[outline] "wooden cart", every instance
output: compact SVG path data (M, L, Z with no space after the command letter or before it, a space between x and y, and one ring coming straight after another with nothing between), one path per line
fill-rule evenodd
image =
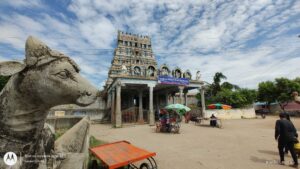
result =
M156 153L147 151L147 150L142 149L135 146L126 141L118 141L120 142L116 142L102 145L96 147L90 148L90 152L91 152L93 156L100 160L102 165L100 166L93 161L92 168L95 169L112 169L123 168L121 167L128 169L157 169L157 164L153 157L157 154ZM141 161L140 164L141 163L139 167L137 167L134 163L138 162Z

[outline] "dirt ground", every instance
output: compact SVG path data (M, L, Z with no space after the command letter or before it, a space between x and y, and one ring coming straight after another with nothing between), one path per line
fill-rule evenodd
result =
M157 153L156 159L159 169L277 169L292 168L286 164L284 167L278 164L279 157L277 147L277 143L274 138L274 128L277 117L268 117L265 119L252 119L230 120L223 120L223 129L213 128L206 126L197 126L190 122L189 124L181 123L181 134L154 133L154 128L147 125L143 125L127 126L123 128L115 129L108 125L93 124L91 128L91 135L101 140L110 142L122 140L126 140L137 146ZM291 118L299 133L300 129L300 119ZM291 155L286 155L286 163L292 162Z

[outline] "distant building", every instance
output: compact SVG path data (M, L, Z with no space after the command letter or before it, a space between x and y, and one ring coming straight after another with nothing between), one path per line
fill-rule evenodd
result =
M254 106L255 111L263 110L263 109L267 111L270 111L270 113L278 113L283 112L283 110L282 109L278 103L271 103L268 109L268 105L267 107L266 103L262 102L263 103L257 102L259 103L255 103ZM297 103L293 101L291 102L290 102L283 108L285 109L284 111L287 112L292 113L290 114L295 115L300 116L300 104Z
M106 108L109 110L112 124L117 127L121 127L123 122L137 122L142 123L147 122L151 125L154 125L155 118L160 108L162 108L168 104L178 102L178 103L187 104L188 91L194 89L201 89L204 84L200 77L200 72L197 73L197 77L193 78L191 73L188 69L184 71L178 67L171 69L166 63L158 67L152 48L151 39L147 36L137 35L118 31L117 46L115 50L113 59L109 71L107 80L104 87L104 98L106 101ZM178 99L176 100L175 94L178 93ZM204 95L204 91L202 90L201 94Z

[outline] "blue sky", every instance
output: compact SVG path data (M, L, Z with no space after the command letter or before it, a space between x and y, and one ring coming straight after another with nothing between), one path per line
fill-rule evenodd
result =
M153 49L159 65L165 63L172 67L178 66L184 70L190 69L194 77L197 70L201 71L203 80L211 82L215 72L222 72L227 76L228 81L243 87L256 88L259 82L280 77L296 78L300 76L300 37L300 0L198 0L162 0L158 1L146 0L119 1L114 0L0 0L0 61L9 60L17 60L22 61L24 57L24 45L26 38L30 35L36 36L51 47L68 55L80 65L83 75L100 89L105 82L113 55L113 51L116 46L117 31L120 30L138 34L151 36Z

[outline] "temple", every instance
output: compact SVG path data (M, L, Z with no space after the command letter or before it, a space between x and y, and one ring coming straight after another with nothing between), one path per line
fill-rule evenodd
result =
M109 110L112 124L116 127L122 127L122 123L148 123L153 126L154 124L160 108L162 108L171 103L176 103L187 104L187 95L189 90L196 89L200 89L202 97L200 98L204 98L203 81L201 80L199 70L194 78L189 70L183 70L178 67L172 69L166 64L158 66L152 49L151 38L147 36L137 35L118 31L117 45L108 75L108 78L104 87L104 98L106 101L106 106ZM174 99L177 93L179 99ZM202 105L204 105L204 99L202 99Z

